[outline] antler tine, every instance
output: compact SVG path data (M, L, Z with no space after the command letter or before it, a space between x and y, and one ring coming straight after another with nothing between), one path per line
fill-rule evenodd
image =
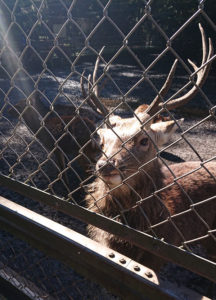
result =
M207 56L207 51L206 36L204 30L201 24L200 23L198 24L201 35L202 41L202 46L203 52L202 61L202 65L206 62Z
M159 109L159 105L161 104L161 98L165 96L169 89L172 83L172 80L174 76L175 71L177 66L178 60L176 59L173 64L168 75L166 80L164 84L158 94L149 106L145 112L146 113L147 113L151 116L155 114Z
M188 61L193 68L195 72L204 64L207 64L199 70L196 74L197 76L196 83L187 93L182 96L172 100L166 104L166 108L169 110L179 107L185 104L195 96L200 88L202 87L207 77L210 70L211 64L211 62L208 63L209 59L213 56L214 50L211 39L209 37L209 41L208 54L207 51L207 45L205 35L205 33L201 25L199 23L199 27L202 39L202 48L203 50L202 63L200 67L196 66L196 64L192 62L192 61L188 59ZM159 108L163 108L163 103L159 103Z
M91 80L91 74L89 74L88 77L88 92L90 96L90 94L92 85Z
M106 116L109 112L107 108L104 105L99 99L98 90L98 85L95 85L97 72L100 59L100 57L105 47L104 45L99 52L98 55L97 60L96 60L94 69L91 83L91 76L89 73L88 80L88 92L97 112L98 112L97 108L99 109L99 113L104 116ZM92 92L91 90L92 88Z
M101 103L97 96L96 96L94 91L91 91L92 85L93 85L91 79L91 74L89 74L88 77L88 94L91 95L89 101L91 101L91 105L92 104L94 108L93 108L96 112L102 114L103 116L102 110L101 112L100 105ZM99 108L99 112L98 110Z
M91 83L91 74L88 75L88 80L87 78L88 84L88 96L87 94L83 83L84 73L84 71L82 74L80 79L80 83L82 92L84 98L88 98L87 101L88 103L94 111L105 117L108 115L109 111L99 99L98 96L98 87L99 86L95 85L97 72L100 59L100 57L105 47L102 47L102 48L99 52L95 65L93 73L93 79ZM109 119L107 121L109 124Z
M93 74L93 79L92 77L93 82L92 82L94 87L93 90L95 94L98 97L99 96L98 91L98 84L95 85L97 73L98 68L100 59L100 57L105 47L104 45L99 52L96 60L94 69Z
M80 84L83 97L85 99L87 98L87 102L90 107L97 113L98 113L97 108L92 101L89 96L87 96L87 93L84 86L83 80L85 71L83 71L83 73L81 75L80 80ZM90 89L89 87L89 83L88 84L88 90ZM89 81L89 80L88 78L88 83Z
M83 79L85 71L86 70L84 70L81 75L80 80L80 84L82 93L84 100L87 96L87 94L84 86Z
M103 114L101 115L106 116L109 112L108 110L104 105L99 99L94 92L95 91L91 91L92 84L90 80L89 79L91 78L91 74L88 78L88 89L90 97L96 108L96 109L98 113L97 107L99 110L100 114Z

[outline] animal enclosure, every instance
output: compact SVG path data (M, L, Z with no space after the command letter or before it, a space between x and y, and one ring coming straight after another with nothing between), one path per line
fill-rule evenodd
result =
M216 293L213 287L209 293L209 287L216 277L216 151L215 48L216 26L213 12L216 6L212 0L194 1L177 5L175 1L164 1L163 7L156 1L99 1L62 1L0 0L1 11L0 32L0 182L1 186L0 209L0 248L1 252L0 286L5 295L38 299L116 299L187 299L202 299L202 295L215 298Z

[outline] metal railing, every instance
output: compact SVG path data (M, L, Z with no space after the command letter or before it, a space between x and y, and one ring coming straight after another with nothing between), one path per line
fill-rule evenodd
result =
M96 1L82 13L83 5L80 1L22 1L8 2L1 0L1 14L0 28L1 40L0 125L0 184L8 189L2 189L3 196L11 198L17 203L59 222L85 235L89 230L88 223L104 232L108 239L114 235L121 245L113 246L116 251L143 264L140 254L145 251L166 261L170 261L188 269L214 282L216 277L216 263L205 254L205 248L192 246L207 241L213 250L216 244L214 211L216 198L214 193L216 181L214 163L216 156L214 148L215 122L214 73L215 54L203 54L202 64L191 71L180 48L176 49L175 42L179 43L190 27L198 32L197 22L202 23L207 36L211 37L214 48L216 27L207 9L208 1L199 1L191 10L191 14L170 32L170 28L163 26L154 11L155 1L139 3L139 19L131 15L127 16L128 24L124 29L117 19L119 11L115 7L115 1ZM102 280L105 272L98 268L94 279L123 298L135 291L141 282L145 288L137 290L138 298L144 291L150 298L154 296L154 290L165 297L173 297L164 288L147 282L145 278L130 273L120 261L121 271L99 252L110 279ZM95 180L101 183L104 179L96 166L99 157L106 157L108 163L126 149L138 165L133 172L126 176L122 170L115 167L123 179L117 186L104 188L104 194L99 194L97 200L89 188ZM133 135L123 141L115 127L118 121L125 122L126 118L139 122L141 132L148 135L156 154L147 161L140 160L126 143L133 139ZM156 124L171 124L178 132L172 132L171 141L162 146L148 134L148 122ZM3 201L1 208L1 224L6 230L11 226L13 234L23 233L26 224L20 222ZM72 267L84 276L92 277L88 269L94 267L87 261L97 256L86 240L80 248L88 252L85 266L76 262L76 255L72 253ZM179 61L178 73L166 98L161 89L169 61L175 59ZM169 173L167 185L156 188L155 177L148 174L148 166L158 160ZM100 135L101 128L111 131L115 139L121 139L121 146L109 157L108 152L101 146ZM134 110L138 106L149 103L157 94L164 105L147 119ZM194 87L198 91L193 102L171 112L168 107L173 100L185 94ZM149 194L142 194L129 180L144 172L154 187ZM115 206L108 213L103 201L124 186L130 191L130 201L126 204L118 197L111 198ZM177 189L186 204L172 210L163 198L167 190ZM31 270L23 275L20 264L12 272L13 258L10 263L1 261L2 274L16 273L18 283L29 278ZM76 274L78 283L74 283L80 294L75 296L63 279L60 288L67 298L88 298L82 292L83 280ZM192 184L199 175L207 177L209 184L194 194ZM109 275L114 271L116 280L120 273L124 275L127 280L122 290ZM6 259L10 259L7 247L13 240L3 231L2 236L6 235L5 243L2 247ZM146 206L152 201L159 215L154 221ZM50 249L52 253L60 252L60 260L67 263L67 255L62 254L58 246L65 237L56 242L57 248ZM44 251L44 238L36 228L38 238L35 248ZM212 67L203 87L197 78L208 69ZM43 297L37 289L37 284L30 284L34 290L32 298ZM55 298L62 298L57 293L46 287L46 293ZM35 263L39 269L45 266L47 257ZM187 161L176 171L171 167L173 162L180 163ZM27 223L34 227L30 212L26 211L24 219L30 217ZM36 203L17 196L12 190L36 201ZM195 222L197 227L193 237L189 233ZM51 237L47 232L47 240L55 239L57 232L53 232ZM131 5L126 1L120 3L125 10ZM211 53L211 43L202 47ZM193 47L201 47L201 43L195 39ZM4 217L6 212L11 213L10 222ZM157 45L157 37L163 41L161 48ZM185 188L185 181L191 182L191 188ZM197 161L195 165L186 164L189 160ZM13 243L15 248L20 242L15 239ZM130 282L132 290L125 288ZM57 282L62 277L56 273ZM111 121L116 114L120 118ZM104 298L113 296L105 293ZM154 50L150 55L148 47ZM175 238L169 237L168 230ZM126 244L126 252L121 248ZM153 36L150 42L149 31ZM144 42L141 48L140 37ZM164 74L158 75L161 68ZM191 167L184 169L185 164ZM189 225L181 225L187 221ZM55 225L50 223L47 227Z

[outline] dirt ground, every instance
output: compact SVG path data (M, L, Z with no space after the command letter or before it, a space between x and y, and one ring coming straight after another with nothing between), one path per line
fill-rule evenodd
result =
M74 272L62 266L60 263L45 257L36 250L28 251L29 247L20 241L11 237L11 235L1 231L0 234L0 249L3 254L3 263L10 267L15 268L17 272L25 269L34 256L34 262L32 265L31 274L35 273L32 279L36 285L45 290L57 299L70 299L67 294L72 295L73 299L114 299L114 297L102 288L84 279ZM216 161L216 117L209 120L203 121L208 115L208 107L202 97L197 96L197 100L193 100L192 104L187 106L186 110L176 110L173 114L177 120L184 117L185 119L179 130L175 133L169 146L165 146L165 151L169 153L167 157L172 159L166 161L169 163L178 162L179 158L186 161L196 160L205 161L211 159ZM0 150L3 150L3 155L0 159L1 174L9 175L11 165L13 167L12 177L23 182L24 182L44 158L46 153L36 141L30 146L30 152L26 151L26 143L32 143L32 135L23 123L11 118L7 111L7 106L3 111L0 120ZM79 232L85 235L85 224L80 222L24 197L12 192L5 188L1 187L0 194L5 197L29 208ZM202 294L206 294L209 288L210 283L206 280L181 268L171 265L162 272L162 277L165 277L179 285L184 285L197 291ZM121 67L116 65L113 76L124 92L139 78L140 72L130 66L120 73ZM144 89L147 95L147 102L151 99L153 92L143 84L134 91L128 101L129 105L133 108L143 101L142 91ZM47 76L42 81L40 87L42 91L46 85L45 94L51 98L55 96L58 87L58 83L54 82ZM64 87L64 92L70 95L71 98L77 99L80 95L78 91L79 84L75 77L75 80L70 82ZM41 189L45 190L48 184L43 172L39 172L32 178L32 184ZM216 79L211 77L204 90L211 102L215 105L216 104L214 80ZM58 294L57 289L53 290L55 276L61 278L60 288L67 282L67 293ZM25 255L25 264L17 259L10 260L10 256L11 248L16 248L17 257L22 251ZM53 164L48 162L44 166L43 170L51 179L55 178L55 172L52 168ZM108 86L103 94L106 98L109 89L109 97L117 98L117 95L113 88ZM185 80L180 75L177 79L171 92L177 90ZM152 78L158 86L164 79L165 75L157 76L152 73ZM74 279L79 289L83 291L79 294L76 289L69 288ZM10 93L10 99L12 103L16 103L15 92ZM62 185L60 183L56 188L56 193L61 196ZM38 270L38 266L41 262L39 269L43 268L44 283L41 278L41 274ZM18 156L24 152L26 152L21 161L17 161ZM1 81L0 86L6 88L8 82ZM66 76L60 72L59 77L59 82ZM127 114L123 109L116 112L122 115ZM53 285L45 284L48 278ZM25 275L30 278L30 276L26 270ZM65 102L62 97L59 102ZM76 187L77 182L75 179L74 183ZM122 77L119 81L119 73Z

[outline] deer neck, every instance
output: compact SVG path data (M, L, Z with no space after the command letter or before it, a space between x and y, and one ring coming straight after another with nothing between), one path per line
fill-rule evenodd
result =
M163 178L163 174L161 170L159 162L156 159L152 164L148 171L140 172L118 187L114 188L108 186L104 181L99 178L98 177L92 185L94 191L92 195L95 200L97 200L97 209L106 215L111 217L119 214L119 211L133 208L137 202L151 195L154 191L158 189L162 186ZM149 207L153 205L155 210L155 204L148 201L148 210L152 208Z

